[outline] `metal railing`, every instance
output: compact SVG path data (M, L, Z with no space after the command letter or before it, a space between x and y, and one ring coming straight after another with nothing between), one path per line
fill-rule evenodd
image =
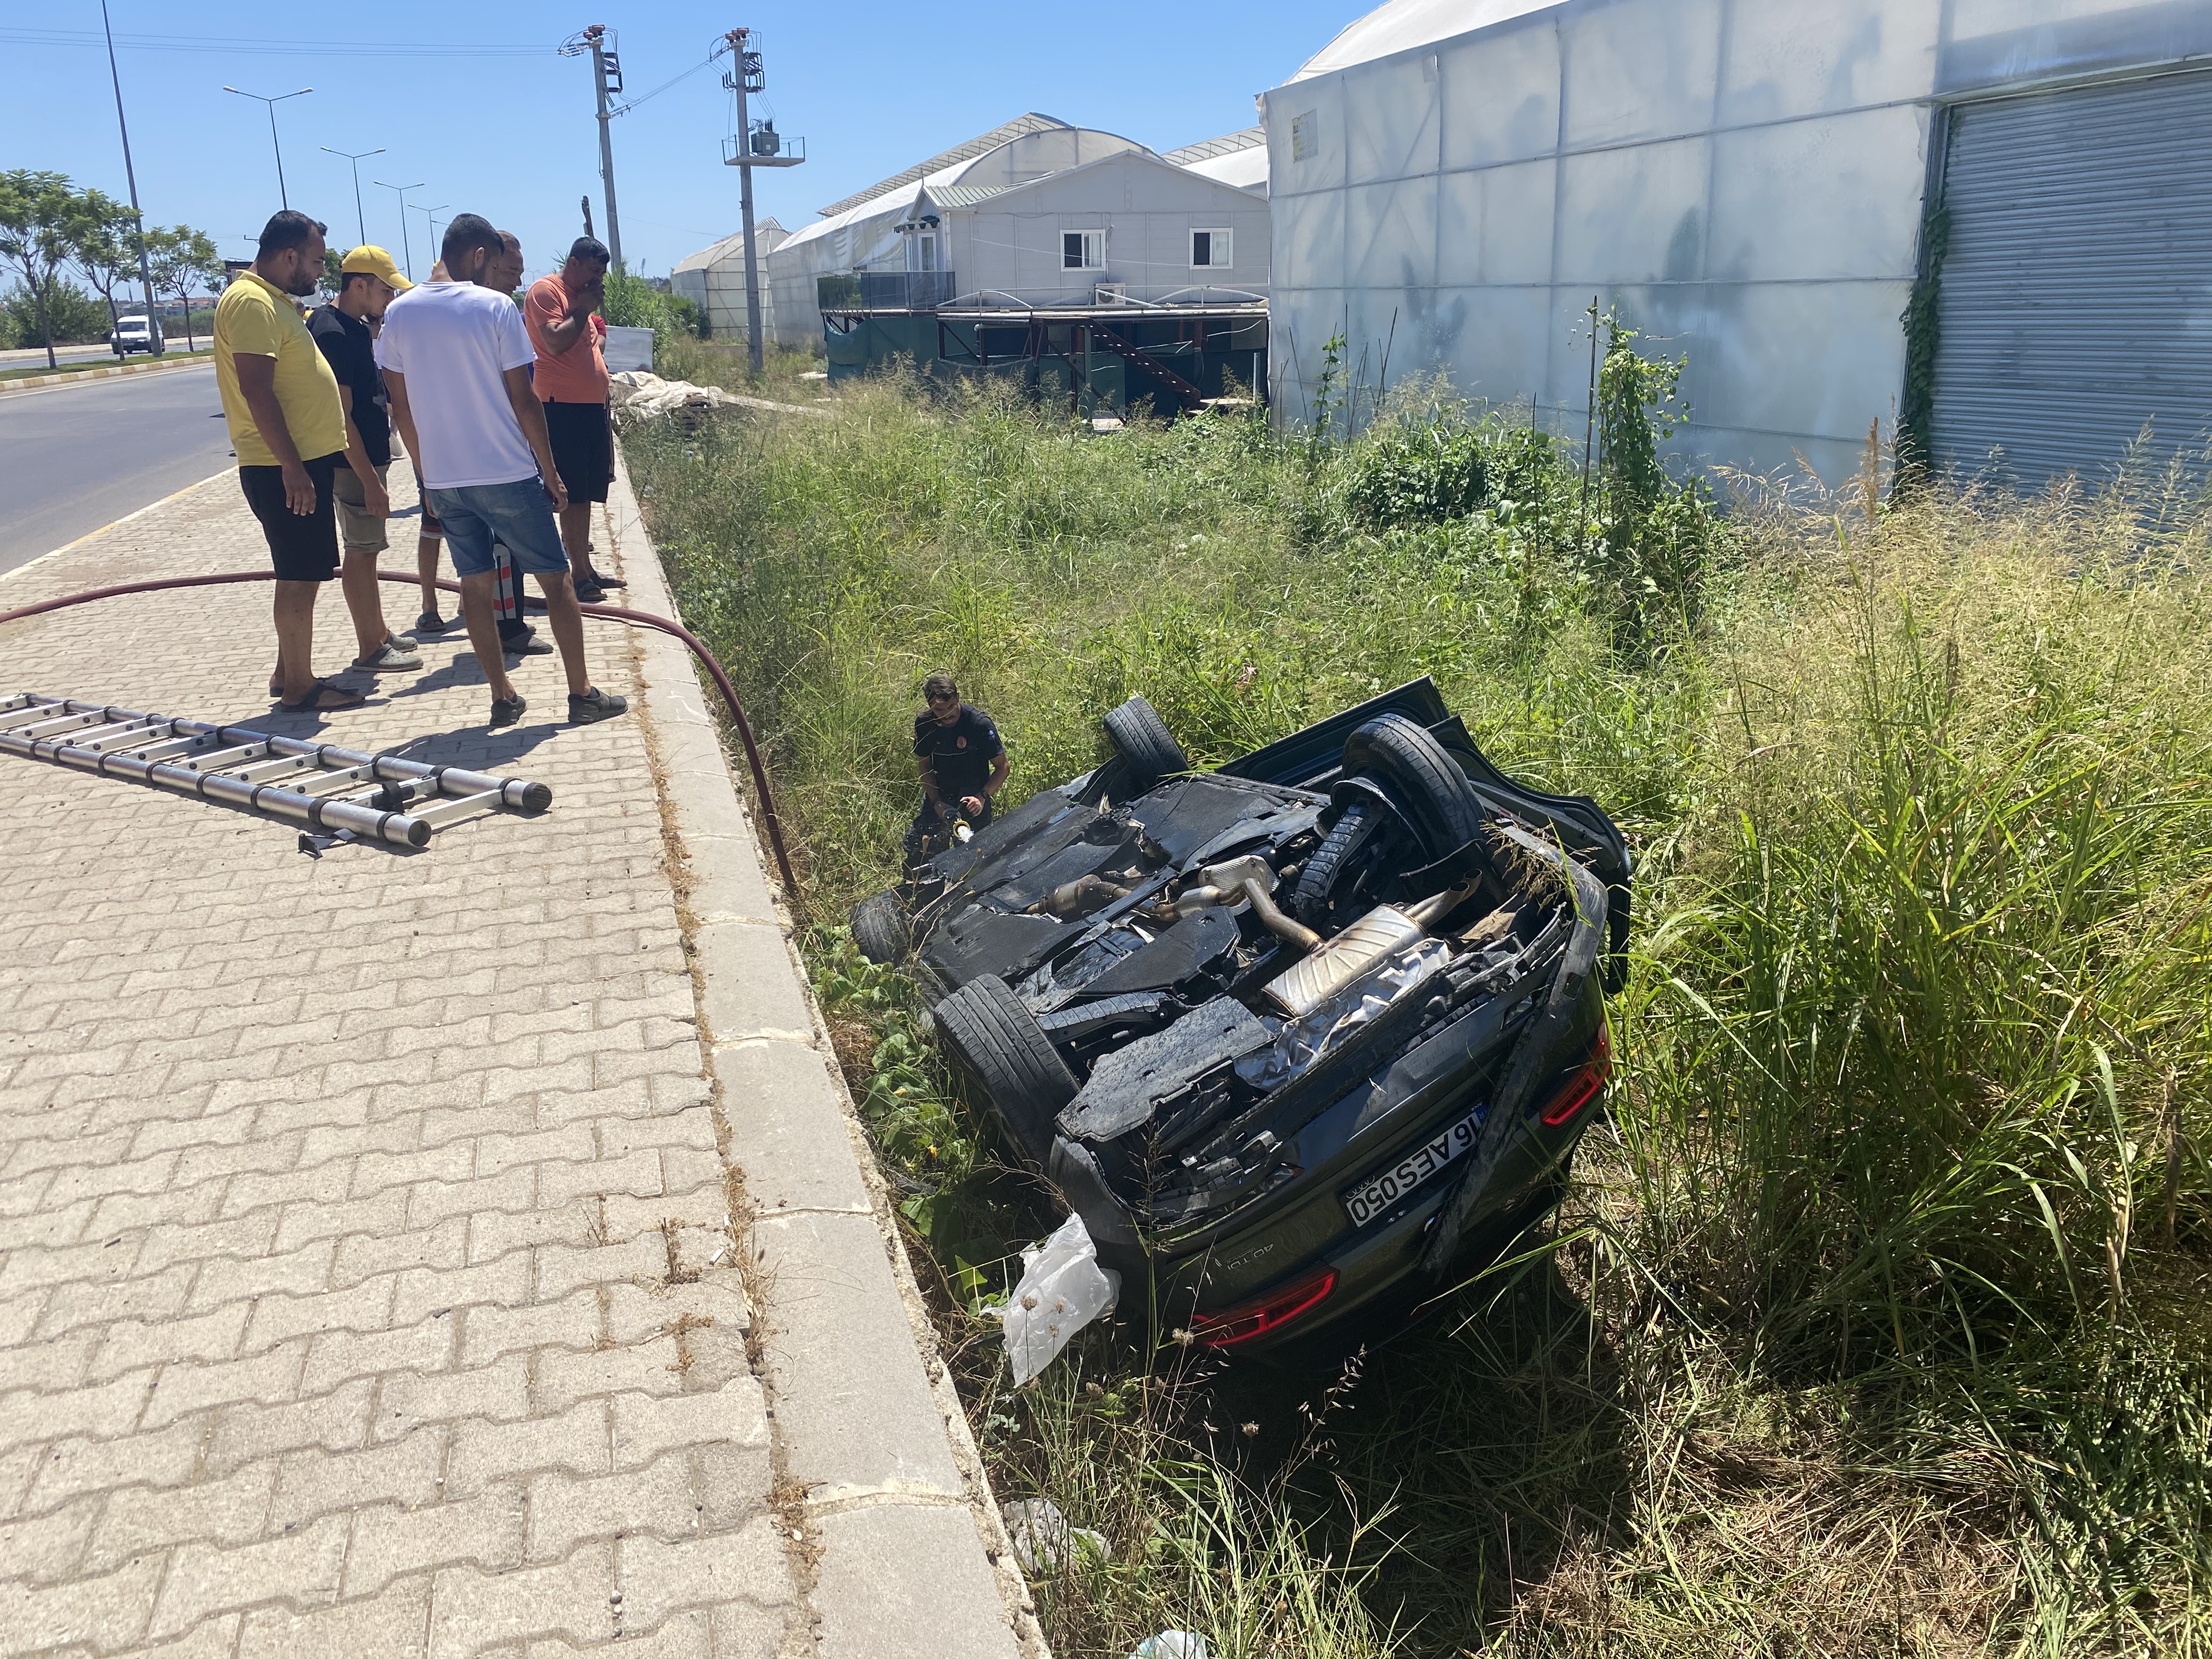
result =
M948 303L958 292L954 273L949 270L928 271L890 270L851 272L817 276L817 302L821 311L925 310Z
M805 161L805 137L777 134L771 131L755 131L750 143L744 143L735 136L726 136L722 141L725 165L736 165L744 159L757 166L791 166Z

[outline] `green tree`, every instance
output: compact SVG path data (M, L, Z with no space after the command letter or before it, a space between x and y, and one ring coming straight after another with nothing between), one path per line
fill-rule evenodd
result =
M74 283L64 279L57 283L47 298L43 325L39 300L18 280L0 300L8 319L4 331L15 344L27 346L40 344L48 332L56 345L106 343L111 325L106 312L100 301Z
M126 289L139 272L138 217L136 210L94 189L88 189L78 198L70 263L106 304L112 332L120 320L116 291Z
M193 286L204 283L211 292L222 289L226 270L211 238L204 232L185 225L148 229L146 241L149 264L157 293L177 297L184 312L189 349L195 349L191 321L191 301Z
M0 252L19 273L33 302L41 340L46 348L50 368L58 366L54 355L52 316L63 265L71 258L85 228L83 198L65 175L53 172L18 169L0 173Z

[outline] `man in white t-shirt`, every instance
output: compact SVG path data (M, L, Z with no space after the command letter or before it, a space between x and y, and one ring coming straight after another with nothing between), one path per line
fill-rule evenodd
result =
M395 422L420 469L429 509L441 521L463 592L462 609L472 646L491 685L493 729L516 723L526 705L507 675L495 617L493 544L498 541L538 581L568 685L568 719L581 725L625 713L627 701L592 686L585 663L581 618L554 514L566 501L550 449L543 410L529 377L535 355L513 300L477 283L488 264L503 256L501 234L479 215L462 214L446 230L440 262L447 277L419 286L388 306L377 347Z

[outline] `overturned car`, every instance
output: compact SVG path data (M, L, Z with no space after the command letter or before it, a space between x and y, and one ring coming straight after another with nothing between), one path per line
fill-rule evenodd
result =
M1154 710L1139 697L1107 714L1116 757L1094 773L1042 793L853 912L855 940L876 961L904 961L931 994L942 1043L1020 1159L1060 1192L1127 1285L1146 1285L1162 1318L1211 1346L1298 1363L1330 1358L1386 1336L1551 1208L1609 1069L1602 1000L1624 975L1632 864L1620 833L1593 801L1533 792L1492 768L1425 678L1325 720L1212 772L1195 772Z

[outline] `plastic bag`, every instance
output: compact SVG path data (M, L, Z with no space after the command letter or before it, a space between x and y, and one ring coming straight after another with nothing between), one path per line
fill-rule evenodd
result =
M1049 1498L1021 1499L1006 1505L1002 1511L1015 1557L1025 1573L1033 1578L1065 1569L1079 1547L1103 1559L1111 1559L1109 1541L1096 1530L1072 1526Z
M1015 1387L1024 1386L1054 1359L1076 1334L1114 1305L1119 1289L1119 1276L1097 1267L1095 1245L1079 1216L1071 1215L1042 1246L1022 1252L1025 1270L1018 1285L1001 1311Z
M1210 1650L1203 1637L1194 1633L1179 1631L1165 1631L1145 1639L1130 1656L1130 1659L1211 1659Z

